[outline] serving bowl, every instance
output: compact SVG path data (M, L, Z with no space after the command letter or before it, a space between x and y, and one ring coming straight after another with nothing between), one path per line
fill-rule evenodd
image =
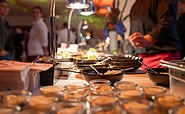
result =
M112 67L117 68L122 68L133 67L134 69L132 70L137 70L140 66L141 68L141 63L139 63L142 62L142 59L131 55L125 55L123 56L116 56L112 57L111 63ZM137 61L141 61L139 62Z
M96 79L106 79L110 81L111 83L112 84L113 84L118 81L122 80L122 79L124 75L125 71L129 69L129 70L133 68L124 69L116 68L98 68L96 69L99 73L100 74L96 73L93 69L86 69L81 72L83 78L88 82L91 80Z
M169 86L169 79L168 68L153 68L154 71L156 71L156 73L152 71L149 69L146 71L146 73L150 80L156 84L157 85L165 86Z

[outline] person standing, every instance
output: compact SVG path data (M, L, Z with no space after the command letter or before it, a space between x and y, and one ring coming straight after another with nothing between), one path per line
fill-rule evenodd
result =
M180 59L184 59L185 55L185 0L179 0L178 3L178 17L179 15L177 25L178 32L178 35L180 39L182 47L182 49L180 51Z
M38 56L47 56L49 55L48 48L48 29L44 21L43 20L42 16L43 16L41 7L37 6L34 6L32 12L33 10L33 17L34 21L32 25L32 27L30 31L28 45L28 61L31 62L35 60Z
M14 60L14 42L15 34L13 29L6 20L5 17L6 19L6 17L9 13L9 8L8 4L6 0L0 0L0 60Z
M131 44L135 49L134 50L136 54L143 59L143 63L147 64L149 67L154 68L158 68L163 67L165 66L160 66L160 60L176 60L180 59L180 56L179 51L181 48L180 41L177 34L177 18L178 0L136 0L131 10L130 16L131 28L130 30L131 34L129 37L129 40ZM148 69L143 65L140 67L145 70Z
M62 43L66 43L67 44L69 39L70 43L71 44L75 44L76 42L76 38L75 34L71 31L70 32L70 36L68 40L68 25L65 21L63 24L63 28L62 29L57 31L57 42L58 48L61 44Z

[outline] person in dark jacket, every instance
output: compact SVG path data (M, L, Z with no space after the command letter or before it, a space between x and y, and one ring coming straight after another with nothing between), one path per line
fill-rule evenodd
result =
M180 39L182 47L182 49L180 51L180 59L184 59L185 55L185 0L179 0L178 3L178 17L179 15L177 25L178 32L178 35Z
M177 16L178 0L136 0L136 1L131 10L130 15L131 28L130 30L131 36L130 34L129 40L131 44L135 49L134 48L134 53L136 54L143 59L143 63L147 64L147 65L152 68L156 68L165 67L160 65L160 60L175 60L180 59L180 56L179 51L181 48L180 41L177 34ZM145 70L147 69L146 67L142 65L141 68Z
M13 60L14 58L14 38L15 36L13 28L11 27L5 19L5 17L9 14L9 10L8 3L4 0L0 0L0 60Z

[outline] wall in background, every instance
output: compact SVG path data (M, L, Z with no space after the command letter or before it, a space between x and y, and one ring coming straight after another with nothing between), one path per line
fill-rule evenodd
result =
M32 20L32 16L31 14L29 15L21 15L23 16L17 15L9 15L7 18L7 19L12 26L31 26L33 19ZM129 14L130 10L132 6L135 1L136 0L128 0L128 1L125 11L123 13L123 17ZM129 34L129 30L130 26L129 17L127 19L123 21L124 25L125 25L127 30L125 34L125 38L128 38ZM45 21L49 28L49 15L50 14L46 15L44 19L45 19ZM125 0L120 0L120 10L121 10L124 4ZM11 9L12 12L14 9ZM49 14L49 9L48 12ZM74 23L76 23L75 21ZM62 22L61 23L62 25Z

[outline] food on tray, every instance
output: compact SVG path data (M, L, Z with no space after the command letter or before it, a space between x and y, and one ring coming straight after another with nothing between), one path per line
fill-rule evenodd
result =
M75 77L78 79L82 79L83 81L83 79L82 75L78 73L77 75L76 73Z
M103 74L106 75L113 74L117 74L121 73L121 70L108 70L108 71Z

